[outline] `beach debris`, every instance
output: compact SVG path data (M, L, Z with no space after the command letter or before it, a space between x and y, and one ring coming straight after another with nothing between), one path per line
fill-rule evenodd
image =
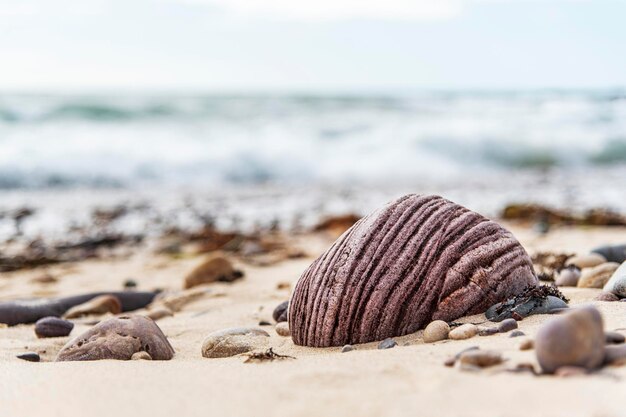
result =
M70 321L55 317L45 317L37 321L35 325L35 333L38 338L64 337L70 334L74 326L74 324Z
M462 353L458 359L458 361L462 367L466 366L482 368L490 367L502 363L503 359L501 353L496 351L490 350L473 350Z
M271 347L266 350L262 352L252 352L247 354L247 358L243 363L259 362L268 361L290 359L297 359L294 357L286 355L282 355L274 352Z
M118 314L122 312L122 306L118 297L108 294L96 297L82 304L80 304L69 309L63 316L68 319L77 318L89 315L100 315L109 313L114 314Z
M286 322L288 319L288 311L289 301L285 301L281 303L274 309L274 310L272 314L273 319L278 323L282 322Z
M579 280L581 276L581 271L579 267L575 265L569 265L563 269L558 272L555 278L555 285L560 286L574 287L578 285Z
M600 265L607 262L606 258L600 254L590 253L591 254L579 255L573 256L567 259L564 266L574 266L580 269L588 268L592 268Z
M456 362L464 353L472 351L479 350L479 346L471 346L469 347L464 349L454 355L454 356L450 357L444 361L444 365L448 367L450 367L454 366Z
M16 356L19 359L24 360L30 362L40 362L41 359L39 354L34 352L26 352L28 353L23 353Z
M423 335L423 339L424 343L431 343L447 339L450 331L450 326L445 321L439 320L435 320L428 324L424 330Z
M597 295L597 296L593 299L597 301L612 302L619 301L619 297L611 292L603 291Z
M284 337L288 337L291 335L288 324L287 322L280 322L275 326L275 330L277 334Z
M156 323L149 318L137 315L111 318L97 324L89 330L68 342L59 352L56 361L85 361L109 359L124 360L130 360L135 353L143 351L148 353L153 360L169 360L173 358L175 352L166 337Z
M396 345L397 347L397 343L394 339L390 338L386 338L379 343L377 347L379 350L390 349L395 347Z
M449 333L449 338L455 340L462 340L467 339L473 337L478 334L478 328L475 324L467 323L453 329Z
M544 222L550 225L575 225L598 226L622 226L626 225L626 217L616 212L602 208L597 208L591 209L581 214L574 213L566 210L559 210L536 204L523 204L514 203L506 206L501 213L501 218L507 220L514 220L533 223L540 222Z
M613 331L609 331L605 332L605 338L606 344L621 344L625 342L626 340L625 336L621 333Z
M369 342L416 332L433 320L450 321L460 317L485 311L491 305L519 293L526 287L537 283L529 256L513 235L495 222L450 201L437 196L406 195L363 218L344 234L302 274L295 287L289 306L289 322L294 342L299 345L322 347Z
M620 265L620 266L613 274L603 287L603 291L612 293L621 298L626 297L626 261Z
M505 333L518 328L518 325L516 320L512 318L507 318L509 319L505 319L499 323L498 327L498 331L501 333Z
M626 262L626 244L621 244L619 245L615 245L605 246L593 249L592 253L598 254L604 257L607 261L621 263Z
M509 335L510 338L516 337L525 336L525 333L523 331L519 330L513 330Z
M150 360L151 362L152 358L151 355L147 352L143 351L138 351L140 352L136 352L131 356L131 360Z
M111 295L117 297L121 303L122 312L134 311L145 307L153 301L158 293L156 292L145 292L123 291L121 292L100 292L90 293L74 296L58 298L18 300L5 302L0 302L0 323L5 323L10 326L21 324L33 323L42 318L50 316L59 317L66 313L70 308L87 302L97 297L104 295Z
M341 353L351 352L349 351L352 351L357 349L353 346L349 344L342 346Z
M534 269L541 281L553 281L557 272L564 268L567 259L574 255L567 253L543 252L536 252L531 258Z
M578 282L577 287L582 288L603 288L620 265L618 263L609 262L590 268L583 269L580 279Z
M269 335L266 331L257 328L239 327L237 328L230 328L214 332L208 335L204 341L202 347L202 356L206 358L224 358L252 351L266 346L269 342Z
M498 303L490 307L485 313L487 319L494 322L499 322L508 318L515 318L519 320L534 314L549 314L568 307L567 303L567 299L555 286L549 285L542 285L540 286L530 286L525 289L513 297L503 302Z
M240 271L235 269L230 261L224 257L219 255L211 255L199 265L192 270L184 279L184 288L187 289L200 285L216 282L232 282L243 277L243 273Z
M605 354L605 339L602 316L594 306L585 306L576 308L561 316L551 319L540 328L535 339L535 352L539 363L544 372L553 373L559 368L565 366L576 366L591 370L602 366Z
M519 350L524 351L528 350L532 350L534 347L534 340L529 338L520 342L519 346Z

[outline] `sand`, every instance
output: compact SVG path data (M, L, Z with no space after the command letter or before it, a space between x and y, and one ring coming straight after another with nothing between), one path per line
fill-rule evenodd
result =
M536 362L533 351L519 351L518 346L523 337L511 338L506 334L424 344L420 332L395 339L400 346L387 350L376 350L376 343L359 345L355 351L341 354L340 348L315 349L295 346L289 338L278 336L271 326L264 327L271 335L270 344L276 352L297 358L258 363L244 363L245 358L207 359L200 355L201 342L209 332L233 326L256 326L261 319L271 321L272 308L289 297L290 288L278 289L279 284L294 283L305 268L331 241L326 235L315 235L300 239L310 256L265 267L236 264L247 273L244 279L232 284L212 284L206 296L188 305L176 315L158 321L177 353L172 361L111 361L58 363L50 362L68 338L36 339L32 324L0 329L0 416L169 416L335 416L613 416L626 415L626 407L620 402L626 389L626 367L608 367L592 375L569 378L510 373L504 370L521 362ZM200 257L174 259L145 251L117 260L93 260L71 265L60 265L47 270L60 279L55 284L35 284L30 281L43 270L2 274L0 278L0 300L36 295L69 295L89 291L119 289L125 279L133 277L142 289L161 288L180 289L184 274L201 261ZM626 229L558 228L542 238L529 229L512 228L528 251L545 250L585 253L594 246L607 243L623 243L626 239ZM477 372L469 372L443 366L446 358L469 346L499 350L507 360L504 365ZM618 329L626 334L626 303L591 301L600 290L571 288L563 290L573 305L591 302L603 313L606 330ZM519 322L519 328L531 338L550 316L533 316ZM43 363L30 363L16 359L15 355L26 351L41 351ZM475 315L458 321L476 323L485 321L484 315ZM90 327L84 319L72 332L73 337Z

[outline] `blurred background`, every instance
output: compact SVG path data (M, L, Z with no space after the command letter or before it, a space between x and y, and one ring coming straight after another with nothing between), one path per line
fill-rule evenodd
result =
M363 213L405 192L438 193L494 217L509 203L530 202L577 211L600 207L626 214L626 3L622 1L548 0L305 0L86 0L0 0L0 238L9 238L17 233L32 237L64 236L91 223L94 210L123 211L115 227L129 233L158 233L167 227L191 228L209 221L224 229L282 228L288 230L309 226L328 214Z

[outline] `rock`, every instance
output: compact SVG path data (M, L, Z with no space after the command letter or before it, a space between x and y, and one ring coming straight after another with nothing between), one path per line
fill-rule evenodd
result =
M184 279L184 288L188 289L198 285L207 284L215 282L232 282L244 276L240 271L235 270L230 261L223 257L218 255L211 255L203 262L191 271Z
M561 309L568 308L567 303L562 299L562 295L556 287L549 285L543 285L535 287L529 286L522 292L514 297L490 307L485 313L486 318L491 321L498 322L508 318L514 318L519 321L526 317L536 314L550 314Z
M512 234L497 223L450 201L437 196L406 195L371 213L357 222L303 272L294 289L289 306L289 323L294 343L305 346L324 347L371 342L416 332L434 320L452 321L460 317L483 312L491 305L520 293L527 287L538 285L529 256Z
M488 336L493 335L499 333L499 331L498 327L480 327L478 331L478 335L481 336Z
M479 350L479 346L471 346L467 348L462 350L456 354L452 357L448 358L444 363L444 365L449 367L453 366L456 362L463 354L467 352Z
M534 341L531 339L524 339L519 345L519 350L525 351L526 350L530 350L534 348Z
M518 328L518 325L516 320L512 318L508 318L510 319L506 319L499 323L498 327L498 331L501 333L505 333L507 332Z
M561 316L554 318L546 323L540 328L535 341L535 349L538 361L545 373L553 373L559 368L565 366L577 366L589 369L595 369L601 365L604 357L604 349L605 341L602 318L596 307L588 306L575 309Z
M626 262L626 244L617 245L605 246L594 249L591 253L602 255L608 262L614 262L621 263Z
M276 325L275 329L277 334L281 336L287 337L291 335L288 324L287 322L281 322Z
M617 269L618 269L620 264L609 262L590 268L588 268L583 270L577 285L580 288L603 288Z
M288 309L289 301L285 301L281 303L280 303L274 310L272 315L274 320L278 323L283 322L288 320Z
M605 347L605 352L604 363L614 365L622 365L626 364L626 344L621 344L619 345L610 345Z
M259 321L258 326L268 326L273 325L268 321L264 320L260 320L262 321Z
M170 317L174 315L172 311L168 308L164 306L156 306L150 309L149 309L146 315L148 317L155 321L159 320L166 317Z
M610 292L604 291L603 291L595 297L594 300L598 301L611 302L619 301L619 297L614 294Z
M64 315L65 318L77 318L88 315L100 315L108 313L115 314L120 314L122 311L122 306L120 301L116 296L110 295L103 295L94 298L87 302L70 308Z
M74 326L72 322L59 318L55 317L48 317L40 319L36 322L35 327L35 333L38 338L63 337L68 336L71 332Z
M201 298L207 296L211 291L201 287L202 288L194 288L185 290L171 294L162 295L159 300L159 303L171 310L173 312L177 312L179 311L188 304Z
M568 266L573 265L578 267L579 269L590 268L600 265L607 262L607 259L603 256L599 254L595 253L591 253L591 254L575 256L568 258L564 265Z
M603 291L610 292L621 298L626 297L626 262L624 262L613 274L604 286Z
M208 335L204 341L202 347L202 356L206 358L224 358L252 351L253 350L266 347L269 343L269 334L262 329L241 327L242 328L230 328L214 332Z
M174 355L174 350L161 330L154 321L146 317L136 315L112 318L101 322L69 342L62 348L55 361L84 361L108 359L130 360L135 353L145 351L155 360L170 360Z
M131 357L131 360L152 360L152 358L149 353L148 353L144 351L134 353Z
M136 287L137 289L137 283L135 280L131 279L128 279L124 281L123 287L128 290L134 290Z
M424 343L431 343L446 339L447 339L450 331L449 325L445 321L437 320L430 323L425 329L423 333L423 339Z
M588 373L588 369L584 367L574 366L563 366L555 370L554 374L559 377L569 377L586 375Z
M455 340L461 340L470 338L475 336L478 332L478 328L474 324L468 323L460 326L450 331L449 338Z
M573 287L577 286L579 280L581 276L581 271L578 267L574 265L570 265L559 272L555 280L555 285L560 286L564 286Z
M611 331L607 331L609 332L605 332L605 340L606 344L621 344L625 342L626 341L626 337L622 334L617 332Z
M509 335L509 337L518 337L523 336L526 334L522 331L518 330L513 330Z
M386 338L378 344L378 349L380 350L393 348L398 345L397 344L395 340L391 338Z
M40 362L40 356L38 353L32 352L28 352L26 353L20 354L16 356L19 359L31 362Z
M503 361L501 354L499 352L493 351L474 350L472 351L466 352L461 355L458 360L463 365L475 366L482 368L493 366L502 363Z
M46 273L36 276L31 279L31 282L41 284L52 284L58 282L58 279L52 275L48 273Z
M349 345L344 345L341 350L342 354L343 353L349 352L355 350L355 346L354 348L353 346L348 344Z

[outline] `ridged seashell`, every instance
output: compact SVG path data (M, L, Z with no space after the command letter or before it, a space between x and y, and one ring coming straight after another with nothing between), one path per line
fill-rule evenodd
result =
M347 231L303 273L296 286L289 305L289 324L294 342L299 345L325 347L368 342L415 332L433 320L451 321L462 316L482 312L492 305L508 298L537 282L529 256L512 234L496 223L459 205L437 196L408 195L394 201L363 218Z

